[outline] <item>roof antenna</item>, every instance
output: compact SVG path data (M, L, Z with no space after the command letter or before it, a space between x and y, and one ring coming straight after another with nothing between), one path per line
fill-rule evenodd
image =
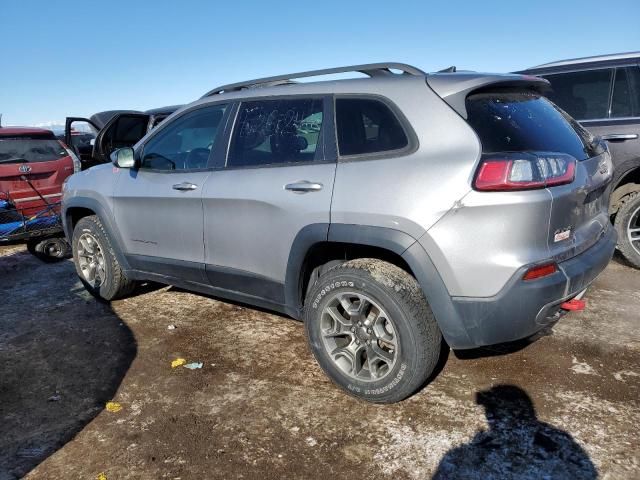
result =
M442 70L438 71L438 73L454 73L457 71L456 66L451 66Z

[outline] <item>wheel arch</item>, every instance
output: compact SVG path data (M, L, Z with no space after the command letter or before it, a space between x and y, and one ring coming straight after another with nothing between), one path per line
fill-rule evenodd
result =
M73 198L65 203L62 218L64 230L68 240L71 244L73 236L73 231L78 221L85 217L93 215L97 216L104 228L117 259L119 263L125 271L130 270L129 265L120 247L122 244L120 236L115 224L105 208L98 200L91 198Z
M615 175L610 201L609 215L615 215L619 209L624 198L626 196L635 191L640 190L640 157L629 161L620 166Z
M388 261L397 265L415 276L410 267L400 255L417 240L403 232L383 227L376 227L340 224L322 224L308 225L299 232L293 242L287 266L285 285L285 302L290 314L296 318L301 318L305 292L312 274L316 268L335 260L346 260L365 257L378 258Z
M310 276L315 267L333 259L348 260L355 258L377 258L392 263L406 271L417 280L432 310L445 339L452 346L467 347L473 344L468 335L467 330L456 310L451 297L445 284L428 254L416 239L406 233L391 228L340 224L321 224L304 227L293 242L288 264L285 285L286 312L295 318L302 318L304 297Z

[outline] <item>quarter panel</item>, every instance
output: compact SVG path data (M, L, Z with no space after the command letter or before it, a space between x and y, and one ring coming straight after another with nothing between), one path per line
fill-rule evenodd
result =
M339 161L337 170L331 216L334 223L376 226L400 230L418 239L461 198L470 190L470 181L474 166L480 157L480 144L474 132L453 110L428 88L424 81L408 83L403 89L389 89L385 94L402 112L417 134L419 145L414 152L402 157Z
M420 242L430 255L449 291L452 296L488 297L496 294L520 267L526 264L535 263L549 258L548 234L552 197L547 189L520 192L471 192L454 208L421 238Z

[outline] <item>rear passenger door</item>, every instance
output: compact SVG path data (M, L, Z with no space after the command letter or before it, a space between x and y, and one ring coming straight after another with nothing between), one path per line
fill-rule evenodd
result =
M333 119L331 101L323 96L295 97L248 100L239 104L230 138L226 162L208 178L203 191L206 272L209 280L216 287L249 295L272 304L284 305L284 285L288 260L294 240L304 227L314 224L326 234L329 225L331 200L336 166L335 146L326 140L333 137Z

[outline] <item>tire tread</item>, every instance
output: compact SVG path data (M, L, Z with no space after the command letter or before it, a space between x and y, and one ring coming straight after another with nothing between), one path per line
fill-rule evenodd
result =
M640 207L640 191L635 191L624 198L616 215L614 225L618 234L618 243L617 247L624 257L627 262L634 267L640 269L640 254L636 251L627 238L627 229L628 217L632 214L634 210Z

